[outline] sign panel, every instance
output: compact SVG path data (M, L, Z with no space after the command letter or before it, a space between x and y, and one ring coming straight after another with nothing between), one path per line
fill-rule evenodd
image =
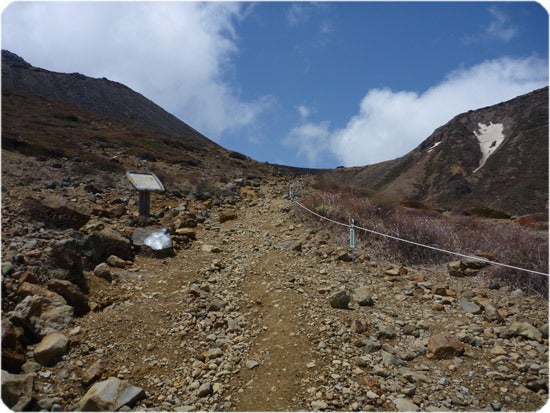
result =
M135 188L139 191L164 192L165 190L164 186L158 178L154 173L131 172L127 172L127 176L129 180Z

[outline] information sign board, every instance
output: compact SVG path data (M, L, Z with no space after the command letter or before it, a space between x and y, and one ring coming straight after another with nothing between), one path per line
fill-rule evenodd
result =
M129 180L132 184L138 191L159 192L164 192L165 189L162 183L154 173L131 172L127 172L127 176Z

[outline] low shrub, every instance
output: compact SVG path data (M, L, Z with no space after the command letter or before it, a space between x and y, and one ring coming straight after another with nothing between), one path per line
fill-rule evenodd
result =
M434 210L406 208L402 206L375 204L367 199L340 193L322 193L305 197L302 203L310 209L333 220L346 224L354 217L358 226L412 242L466 255L489 254L498 258L494 261L520 268L544 273L548 273L548 232L529 229L509 221L492 221L471 216L446 217ZM368 246L369 254L385 259L413 264L440 264L456 259L452 254L358 230L355 237L363 240ZM548 276L543 276L529 272L493 265L484 272L488 277L499 280L507 285L546 297L548 293ZM347 229L342 226L341 231L343 235ZM312 216L304 212L302 217Z

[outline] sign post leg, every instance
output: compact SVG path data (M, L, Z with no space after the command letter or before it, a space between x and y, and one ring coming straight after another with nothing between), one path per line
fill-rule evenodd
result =
M150 191L139 191L139 215L142 216L148 217L150 213Z

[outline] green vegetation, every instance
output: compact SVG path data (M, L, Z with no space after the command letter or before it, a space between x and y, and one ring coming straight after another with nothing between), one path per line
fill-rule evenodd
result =
M480 205L470 209L466 212L471 215L474 215L480 217L494 219L510 219L511 215L503 211L496 210L489 207Z
M53 115L53 116L58 119L65 120L73 122L79 122L80 120L77 115L71 114L63 114L57 113Z

